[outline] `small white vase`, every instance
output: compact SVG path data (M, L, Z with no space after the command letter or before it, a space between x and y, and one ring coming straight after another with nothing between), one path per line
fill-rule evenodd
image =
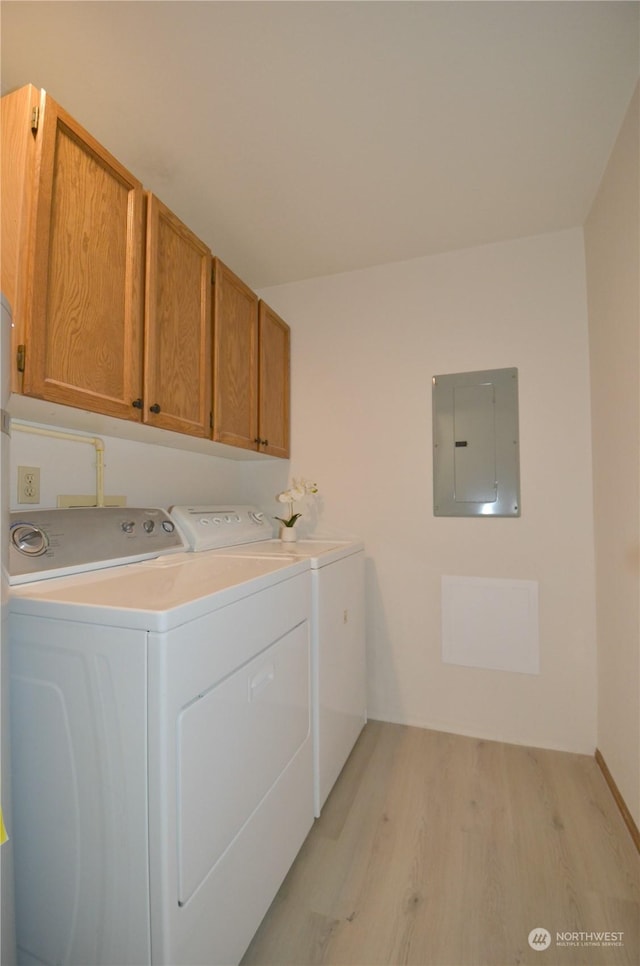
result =
M286 542L297 542L297 532L294 527L288 527L283 525L280 529L280 537L281 541Z

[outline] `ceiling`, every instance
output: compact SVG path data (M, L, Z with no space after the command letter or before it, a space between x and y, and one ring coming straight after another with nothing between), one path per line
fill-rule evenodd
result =
M170 2L18 2L3 0L1 7L2 92L30 83L43 87L185 221L246 283L256 288L581 225L586 217L640 72L638 2L403 2L220 2L177 0Z

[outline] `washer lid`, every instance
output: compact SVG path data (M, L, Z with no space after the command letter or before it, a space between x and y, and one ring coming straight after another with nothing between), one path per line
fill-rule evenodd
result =
M292 577L309 571L309 560L291 558L237 558L208 554L183 553L130 565L43 581L12 588L10 608L12 613L148 630L165 631L218 609L234 601L257 593Z
M227 548L211 552L217 555L285 559L309 560L311 568L315 570L348 556L363 550L364 546L361 541L353 540L319 539L312 538L291 542L283 542L277 539Z

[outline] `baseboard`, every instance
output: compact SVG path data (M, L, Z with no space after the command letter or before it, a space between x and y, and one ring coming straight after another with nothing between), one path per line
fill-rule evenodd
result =
M638 851L640 852L640 831L634 820L600 751L596 748L595 755L595 759L614 798Z
M522 747L582 755L593 758L593 741L586 740L582 743L575 745L553 740L549 741L536 736L516 737L476 727L472 724L459 724L450 720L436 720L368 708L367 713L369 719L403 726L412 727L481 740L514 745Z

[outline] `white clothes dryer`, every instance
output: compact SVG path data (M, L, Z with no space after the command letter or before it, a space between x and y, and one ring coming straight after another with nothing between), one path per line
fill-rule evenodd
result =
M271 535L271 530L262 513L254 507L201 506L171 508L171 515L181 531L186 543L194 550L208 549L220 555L246 558L308 561L311 569L312 597L311 647L314 772L314 813L318 816L366 721L366 653L364 599L364 547L362 541L312 538L291 542L265 538L265 529Z

